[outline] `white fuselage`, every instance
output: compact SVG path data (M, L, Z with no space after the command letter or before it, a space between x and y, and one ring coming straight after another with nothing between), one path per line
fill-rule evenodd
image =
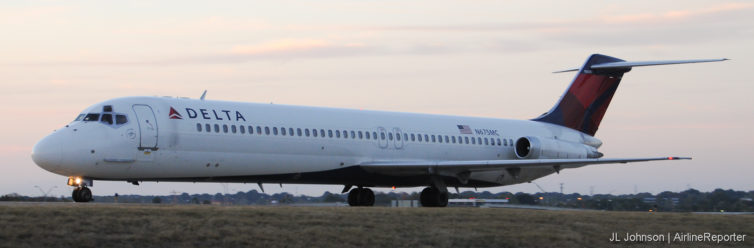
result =
M273 182L327 184L343 184L373 186L419 186L428 184L425 176L376 175L360 169L358 165L365 162L388 161L508 160L517 158L513 144L519 137L532 136L582 144L593 138L575 130L547 123L530 121L324 108L157 97L128 97L105 101L86 109L82 114L105 114L126 116L127 121L121 124L104 122L100 120L77 120L48 136L37 145L52 154L35 160L43 169L66 176L77 176L100 180L157 181ZM525 169L515 178L506 175L506 170L473 172L467 185L459 185L452 180L445 182L450 185L481 187L503 185L525 182L553 173L553 169ZM110 106L110 112L102 109L106 106Z

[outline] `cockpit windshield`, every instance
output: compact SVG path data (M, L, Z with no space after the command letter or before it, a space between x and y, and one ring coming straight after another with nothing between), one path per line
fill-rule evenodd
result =
M87 122L90 121L98 121L99 119L100 114L96 113L88 113L90 114L86 114L86 115L83 119L83 121Z
M94 122L98 121L101 123L108 125L114 125L116 126L125 124L129 121L125 114L109 113L88 113L86 114L80 114L74 121Z

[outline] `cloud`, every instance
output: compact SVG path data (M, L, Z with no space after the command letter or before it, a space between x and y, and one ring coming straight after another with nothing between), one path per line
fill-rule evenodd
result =
M324 49L336 46L324 40L306 39L302 40L290 39L285 39L283 40L278 40L259 44L245 45L238 45L232 48L231 53L241 55L259 55L282 54L306 52L320 49Z

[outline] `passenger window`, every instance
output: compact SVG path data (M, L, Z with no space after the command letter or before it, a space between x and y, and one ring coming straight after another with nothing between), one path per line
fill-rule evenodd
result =
M248 128L248 130L249 134L253 134L254 132L253 126L249 125Z
M344 138L348 138L348 132L345 130L342 131L343 135Z
M362 131L358 131L359 139L363 139L364 138L363 133Z
M293 128L289 128L289 136L294 136L294 133Z
M302 136L302 132L301 128L297 128L297 134L298 136Z
M438 140L438 143L443 143L443 137L440 135L437 136Z
M435 135L431 135L431 139L434 144L436 142L436 138Z
M378 139L377 134L376 132L372 132L373 139L377 140ZM384 137L383 138L384 140Z
M328 137L332 138L333 137L333 133L332 130L328 130Z
M313 135L313 137L318 137L318 131L316 129L312 129Z
M502 145L501 140L502 139L497 138L497 145L500 146Z
M256 128L257 132L258 135L262 135L262 131L261 126L257 126ZM269 135L269 131L268 129L268 133Z
M310 130L308 129L303 130L305 131L305 136L308 137L310 136ZM315 138L316 136L316 131L315 133Z
M320 136L323 138L325 138L325 130L324 129L320 129Z
M83 121L87 122L92 121L98 121L99 119L99 114L95 113L89 113L91 114L87 114L83 119Z
M408 134L407 133L403 133L404 140L408 141Z
M127 123L127 119L126 115L118 114L115 117L115 121L116 125L119 125Z
M429 136L426 134L425 133L424 138L425 142L429 142L430 140L429 141Z
M211 125L209 124L205 124L205 131L207 132L211 132Z
M101 122L105 123L109 125L112 125L113 123L112 114L102 114Z
M482 141L481 137L477 137L478 144L481 145L482 145Z
M341 134L339 130L336 130L335 134L336 132L336 137L339 138L340 138Z
M508 146L508 140L507 139L503 139L503 144L504 146Z
M443 137L445 137L445 143L449 143L449 138L447 135Z
M356 138L355 133L354 131L350 131L351 135L351 138L354 139Z
M273 127L273 133L274 135L278 135L278 128L277 127Z
M216 133L219 133L220 131L219 125L218 124L214 124L214 129Z
M263 129L265 129L265 134L268 135L270 134L270 130L268 126L267 126Z
M401 134L400 133L396 133L396 138L399 142L401 139Z
M197 131L200 132L202 131L202 125L198 123L197 124Z
M456 142L456 137L454 136L452 136L452 143L455 144Z
M388 133L388 137L390 141L391 140L392 142L393 138L393 133Z
M411 141L415 141L416 139L415 138L415 134L412 133L411 136Z
M235 125L231 125L231 131L232 133L236 133L237 131L237 127Z
M385 133L383 132L381 132L380 135L381 139L384 140L386 139Z
M418 136L418 141L421 142L422 140L422 136L420 133Z
M485 145L489 145L489 143L488 138L484 138L484 143Z
M286 130L286 128L282 127L281 129L281 133L283 136L287 135Z
M227 124L224 124L223 127L223 131L224 133L228 133L228 128Z
M245 134L245 126L240 125L239 127L240 131L241 134Z
M476 139L473 137L471 138L472 144L476 144Z

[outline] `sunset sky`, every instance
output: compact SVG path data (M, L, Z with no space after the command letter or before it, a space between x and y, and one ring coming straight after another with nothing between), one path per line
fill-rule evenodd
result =
M496 1L474 0L470 1L5 1L0 4L0 123L1 194L41 195L35 185L57 196L70 194L71 188L65 185L66 178L38 168L30 158L31 148L38 140L73 120L85 107L111 98L134 95L199 97L206 88L208 99L520 119L530 119L550 109L572 79L574 74L550 72L577 67L593 52L630 60L729 58L728 62L636 68L626 74L595 137L605 142L600 151L610 157L692 156L693 160L593 166L569 170L534 181L547 191L559 191L559 183L564 183L564 193L619 193L681 191L690 187L704 191L717 189L754 190L752 153L754 143L754 1ZM137 187L123 182L94 182L94 195L128 194L217 193L259 189L255 184L144 183ZM324 191L339 191L343 186L267 185L267 193L287 192L320 196ZM536 192L540 189L533 183L479 190Z

